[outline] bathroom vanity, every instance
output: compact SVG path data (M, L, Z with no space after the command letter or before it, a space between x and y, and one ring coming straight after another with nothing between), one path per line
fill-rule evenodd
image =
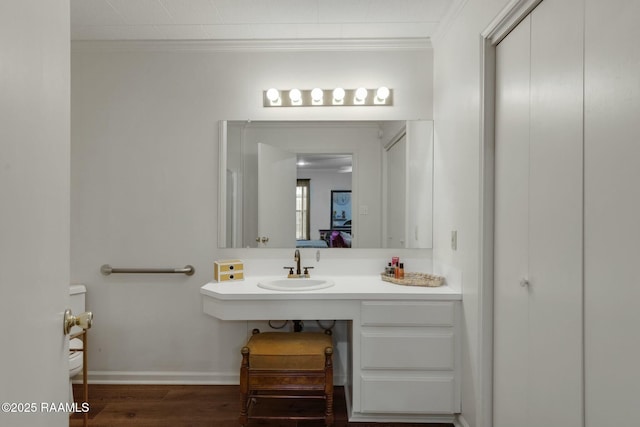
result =
M397 285L381 281L378 276L341 276L331 278L334 286L312 290L294 290L282 291L266 289L257 285L282 278L250 277L241 282L209 283L201 288L204 312L221 320L258 320L281 319L320 320L345 320L349 324L346 348L348 349L345 388L350 421L405 422L454 422L455 414L460 412L460 367L461 363L460 316L461 292L446 285L434 288Z

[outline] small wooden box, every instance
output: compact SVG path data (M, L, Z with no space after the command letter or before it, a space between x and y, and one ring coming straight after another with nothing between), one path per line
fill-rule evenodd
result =
M219 276L215 279L219 282L244 280L244 276L242 271L235 271L237 272L223 273L219 274Z
M216 281L243 280L243 262L240 260L219 260L214 262L214 278Z

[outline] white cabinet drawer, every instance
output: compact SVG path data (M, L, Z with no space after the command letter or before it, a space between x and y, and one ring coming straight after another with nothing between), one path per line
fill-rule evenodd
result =
M397 302L375 301L366 301L362 303L361 321L363 326L389 325L400 326L453 326L454 322L454 302L449 302L401 301Z
M454 377L418 377L406 378L363 376L361 380L362 396L361 406L362 412L375 413L453 413L455 408L454 389Z
M371 333L363 332L361 336L361 361L363 369L411 369L434 370L454 370L454 333L400 333L392 331L388 333Z

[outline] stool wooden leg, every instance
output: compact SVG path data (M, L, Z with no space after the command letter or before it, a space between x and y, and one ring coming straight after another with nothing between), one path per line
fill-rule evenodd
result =
M242 357L241 369L240 374L240 414L239 421L241 426L245 426L248 422L248 414L249 398L248 387L249 365L249 347L243 347L241 351Z
M326 402L325 419L325 423L327 427L332 426L334 421L333 404L333 370L332 359L333 349L329 347L325 349L325 398Z

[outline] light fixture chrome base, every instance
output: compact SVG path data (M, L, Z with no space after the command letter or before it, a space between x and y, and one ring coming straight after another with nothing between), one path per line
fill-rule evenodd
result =
M385 87L375 89L368 89L364 88L352 89L323 89L317 88L309 90L307 89L300 89L280 90L273 88L263 91L263 107L326 107L349 106L393 106L393 90ZM336 90L339 90L339 98L335 97Z

